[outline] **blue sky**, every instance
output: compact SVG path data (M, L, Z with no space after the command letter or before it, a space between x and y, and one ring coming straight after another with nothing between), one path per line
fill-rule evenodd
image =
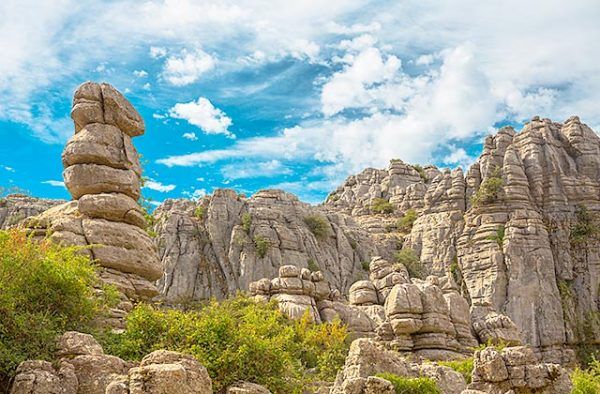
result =
M536 114L561 122L575 113L596 131L600 130L600 4L596 1L408 1L198 1L186 0L146 1L4 0L0 7L0 187L18 186L39 197L69 198L62 182L60 152L74 129L68 117L73 90L84 80L107 81L125 93L146 120L147 132L134 142L144 157L146 174L151 180L143 193L156 201L178 197L196 198L224 186L250 194L262 188L279 187L297 194L305 201L318 202L349 175L368 167L384 167L391 158L446 167L468 166L478 155L482 138L500 124L519 125Z

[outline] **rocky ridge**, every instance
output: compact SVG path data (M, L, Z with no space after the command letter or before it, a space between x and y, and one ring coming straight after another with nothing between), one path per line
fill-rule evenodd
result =
M28 196L27 194L8 194L6 197L0 198L0 229L5 229L18 226L22 221L31 216L35 216L54 206L64 203L62 200L42 199Z

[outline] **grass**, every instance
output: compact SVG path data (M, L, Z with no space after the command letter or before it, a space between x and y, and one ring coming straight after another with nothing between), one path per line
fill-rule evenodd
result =
M468 358L470 359L461 360L441 361L437 362L438 365L445 366L450 368L457 372L461 373L465 379L468 385L470 384L472 379L472 373L474 366L474 362L473 358Z
M390 381L394 386L396 394L440 394L442 393L433 379L426 377L413 378L403 377L389 373L378 373L376 376Z

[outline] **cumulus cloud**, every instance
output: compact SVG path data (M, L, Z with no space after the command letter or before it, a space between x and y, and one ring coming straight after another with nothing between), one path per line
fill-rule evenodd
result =
M198 81L203 74L211 70L215 67L215 59L210 55L200 49L190 52L184 49L179 56L171 56L166 59L163 70L162 75L167 81L176 86L184 86Z
M15 169L9 166L4 165L0 165L0 169L1 168L6 171L9 172L15 172Z
M213 106L209 99L200 96L198 100L185 103L176 103L169 111L169 116L176 119L182 119L193 125L198 127L207 134L223 134L229 137L235 137L228 129L232 124L232 120L221 110Z
M195 141L198 140L196 133L192 132L187 132L183 134L182 137L191 141Z
M144 188L164 193L173 191L176 187L176 185L170 184L166 185L160 182L153 179L147 179L144 184Z
M221 172L224 177L234 180L239 179L266 177L271 177L291 174L292 170L283 165L280 160L272 160L268 161L255 163L243 162L233 164L229 164L222 167Z
M148 73L144 70L134 70L133 73L133 75L139 78L143 78L148 76Z
M63 181L53 180L45 180L47 181L42 181L41 183L56 187L65 187L65 183Z

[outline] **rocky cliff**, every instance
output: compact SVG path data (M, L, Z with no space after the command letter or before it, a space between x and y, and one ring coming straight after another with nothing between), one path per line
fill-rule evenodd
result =
M65 202L60 200L42 199L28 196L24 194L10 194L0 199L0 229L6 229L12 227L17 227L22 221L28 217L37 215L54 206L64 203Z

